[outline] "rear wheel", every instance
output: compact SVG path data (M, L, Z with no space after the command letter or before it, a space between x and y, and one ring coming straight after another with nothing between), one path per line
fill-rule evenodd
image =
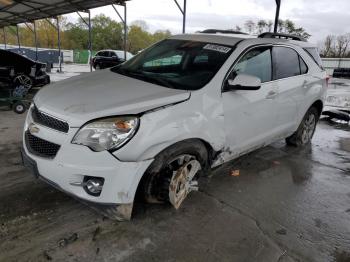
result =
M188 142L180 142L170 147L159 154L146 172L144 179L142 189L145 200L150 203L164 203L169 202L177 209L179 208L190 192L198 190L198 177L207 169L208 155L206 148L202 142L196 140Z
M16 76L13 81L15 87L22 86L26 89L28 90L33 86L33 82L31 78L28 76L24 74L20 74Z
M286 142L288 145L297 146L303 146L311 143L312 138L314 134L319 117L319 113L317 109L315 107L311 107L307 112L304 117L296 132L291 136L287 138L286 137Z
M98 64L96 64L95 69L96 70L100 70L101 68L102 67Z

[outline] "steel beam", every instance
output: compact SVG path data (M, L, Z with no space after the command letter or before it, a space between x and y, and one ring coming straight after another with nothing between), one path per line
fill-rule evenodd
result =
M7 45L6 32L5 27L3 27L3 35L4 45L5 51L7 49Z
M18 25L16 23L16 30L17 40L19 51L21 50L20 40L19 31Z
M60 30L59 19L60 18L56 17L57 27L58 44L59 56L59 71L61 74L62 70L62 62L61 47L61 43Z
M124 2L124 58L126 62L127 58L127 52L126 54L127 50L127 9L126 2Z
M127 57L127 24L127 9L126 2L123 3L118 4L116 4L124 7L124 19L121 15L115 6L113 4L112 6L115 11L119 17L122 22L124 26L124 35L123 39L124 43L124 58L126 61Z
M90 68L90 72L92 72L92 65L91 61L92 55L92 38L91 23L91 13L89 9L88 11L88 19L89 35L89 47L90 55L89 60Z
M78 12L76 12L83 22L84 23L85 23L88 28L88 32L89 38L88 48L90 53L89 59L90 68L90 72L92 72L92 65L91 61L92 55L92 39L91 22L91 14L90 10L88 10L84 12L87 12L88 14L88 21L86 21L84 17Z
M281 0L275 0L276 2L276 11L275 16L274 29L274 33L277 33L278 29L278 25L279 17L280 10Z
M37 22L33 21L34 33L35 46L36 50L36 61L38 61L38 51L37 38L36 23Z
M187 0L184 0L183 5L183 6L182 8L178 2L178 0L174 0L175 3L179 9L182 14L183 18L183 22L182 31L183 35L186 31L186 24L187 8Z

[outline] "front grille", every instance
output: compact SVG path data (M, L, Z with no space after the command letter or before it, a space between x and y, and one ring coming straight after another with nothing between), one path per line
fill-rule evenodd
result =
M50 158L54 158L60 148L60 145L55 144L32 135L28 130L25 134L25 140L26 146L29 152L33 154L41 157Z
M68 123L65 122L56 118L50 116L42 112L41 112L34 106L33 110L32 111L32 117L35 123L36 122L37 123L45 126L62 132L67 133L69 129L69 127Z

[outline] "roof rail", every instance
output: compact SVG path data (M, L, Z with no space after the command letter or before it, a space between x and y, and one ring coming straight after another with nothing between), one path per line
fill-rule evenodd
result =
M202 31L198 32L200 33L213 34L221 33L219 34L241 34L248 35L248 34L243 32L231 30L227 30L215 29L207 29Z
M295 35L280 33L266 32L259 35L258 38L272 38L285 39L289 39L293 40L306 42L307 40L305 38Z

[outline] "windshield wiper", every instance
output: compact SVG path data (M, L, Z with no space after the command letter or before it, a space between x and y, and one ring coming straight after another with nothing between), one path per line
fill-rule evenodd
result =
M161 77L155 76L154 77L144 73L143 71L134 71L120 68L116 68L118 69L112 71L117 72L127 76L131 76L135 77L140 80L144 80L148 82L149 82L163 86L173 89L176 89L175 86L170 83Z

